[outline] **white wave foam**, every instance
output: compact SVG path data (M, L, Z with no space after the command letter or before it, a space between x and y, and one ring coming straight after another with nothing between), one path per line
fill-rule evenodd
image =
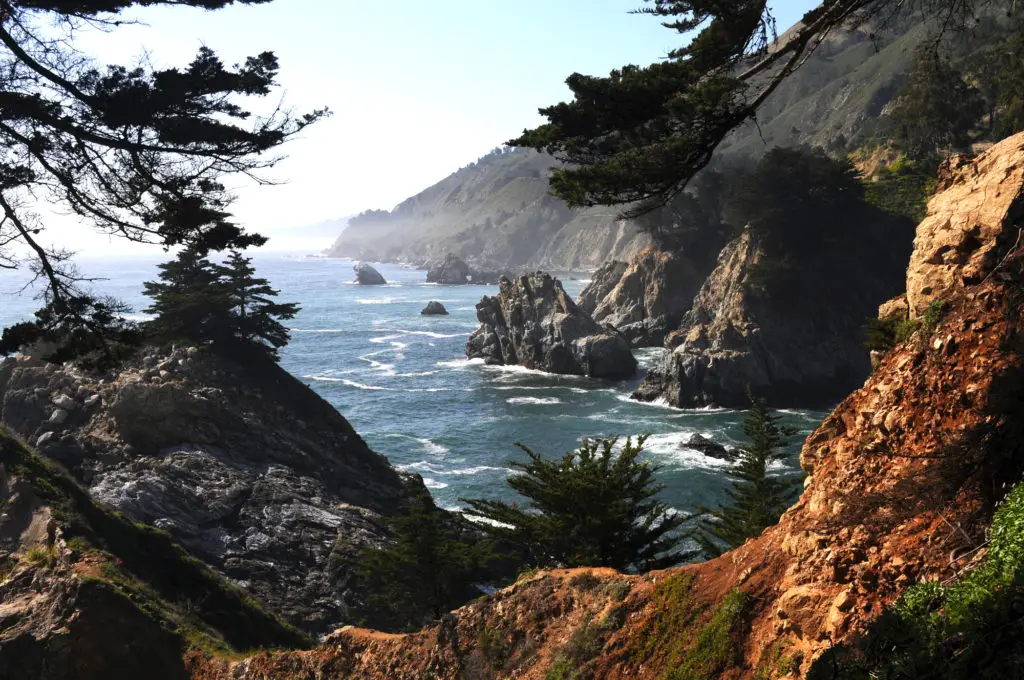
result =
M561 403L561 400L556 397L513 397L506 400L507 403L512 404L552 405Z
M369 385L347 379L321 375L305 375L305 379L321 382L334 382L341 383L347 386L359 389L375 391L419 393L428 393L452 391L460 391L469 392L474 391L473 388L463 388L460 390L455 390L451 388L435 387L437 388L393 388L374 385Z
M429 477L423 477L424 486L429 489L444 489L448 487L448 484L441 482L439 482Z
M289 332L296 333L323 334L338 334L348 332L344 329L301 329L291 328Z
M360 298L356 299L356 303L363 305L377 305L392 304L403 300L402 298L386 297L381 298Z
M483 366L485 362L481 359L477 358L473 359L462 358L446 361L436 362L434 366L457 369L463 369L472 366Z
M420 444L428 454L438 457L443 457L451 452L448 448L429 439L417 437L400 433L393 433L386 436L411 440ZM419 462L405 467L399 466L400 469L415 468L418 466L425 466L429 467L432 464L424 460ZM428 471L436 473L441 473L440 469L429 469Z
M650 455L655 456L670 465L685 468L726 468L732 465L729 461L707 456L695 450L686 447L687 443L697 430L685 430L671 433L652 434L646 441L645 449Z
M476 466L468 468L448 470L443 474L460 476L467 475L475 475L487 471L505 471L505 468L501 468L489 466Z

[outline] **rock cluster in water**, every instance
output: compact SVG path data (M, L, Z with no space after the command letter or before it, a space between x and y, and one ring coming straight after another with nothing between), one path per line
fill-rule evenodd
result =
M443 304L437 301L430 301L421 312L422 315L447 315L449 314Z
M484 297L477 305L477 315L482 327L474 332L467 344L467 355L471 358L482 358L489 364L517 364L528 368L563 374L572 374L614 379L627 379L635 374L637 365L627 341L615 332L602 328L567 295L558 281L546 273L538 272L512 279L502 278L497 296Z

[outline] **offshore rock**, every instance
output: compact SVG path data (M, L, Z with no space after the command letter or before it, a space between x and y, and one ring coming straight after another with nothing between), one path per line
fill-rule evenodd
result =
M426 279L428 283L435 283L447 285L460 285L468 283L471 272L470 268L463 260L451 253L447 253L443 260L432 265L428 270Z
M422 315L448 315L448 312L442 303L435 301L430 301L421 312Z
M360 263L353 267L356 277L356 283L363 285L384 285L387 283L383 276L373 267L364 263Z
M637 365L626 340L617 334L602 328L567 295L558 281L545 273L537 273L501 280L497 296L483 298L477 305L477 317L482 325L467 342L467 355L471 358L482 358L491 365L516 364L529 368L555 373L581 375L613 379L627 379L635 374Z
M402 478L381 455L374 453L336 410L274 363L249 361L244 367L203 350L181 348L167 354L147 349L141 359L105 376L21 359L0 363L0 421L64 466L100 502L132 519L166 530L188 550L293 623L311 632L324 633L346 620L354 594L347 591L350 572L343 559L364 545L381 543L387 535L380 518L396 511L405 495ZM56 395L91 394L89 405L73 405Z

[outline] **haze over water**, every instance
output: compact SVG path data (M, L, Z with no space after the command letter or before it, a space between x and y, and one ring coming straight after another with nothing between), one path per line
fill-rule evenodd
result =
M697 432L727 445L742 441L741 413L722 409L682 410L631 401L628 396L641 377L622 383L570 376L559 376L513 367L491 367L465 359L464 344L477 325L474 306L483 295L496 293L496 286L442 286L425 283L425 272L392 265L375 265L389 283L386 287L352 285L352 261L259 253L255 257L256 270L281 291L280 300L300 302L303 311L292 321L292 343L281 352L281 366L311 386L346 417L370 445L401 469L420 473L441 507L458 508L460 496L512 497L504 482L507 461L524 457L512 443L519 440L548 457L558 456L576 447L582 437L648 434L648 458L663 467L659 479L666 487L663 496L678 510L717 503L729 482L723 473L728 464L684 447L686 441ZM156 264L168 256L110 260L80 259L83 274L108 277L95 287L142 310L150 301L141 294L143 281L156 279ZM28 318L39 303L26 294L15 295L25 282L23 273L0 272L0 327ZM785 418L805 435L825 416L820 412L786 411ZM447 317L421 316L420 311L430 299L442 302L450 313ZM637 351L642 368L657 362L661 349ZM586 282L562 278L566 291L575 298ZM779 471L796 470L797 441L790 459Z

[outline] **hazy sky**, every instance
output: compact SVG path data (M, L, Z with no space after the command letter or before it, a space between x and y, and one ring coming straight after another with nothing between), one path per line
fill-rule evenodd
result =
M286 104L301 110L329 106L335 114L284 147L288 157L272 174L287 185L240 189L235 212L241 223L269 234L374 208L389 209L541 120L536 109L569 98L564 79L574 71L600 76L626 63L649 64L680 43L680 35L661 26L655 17L628 14L641 0L434 0L278 0L267 5L237 6L213 12L184 8L136 10L130 14L147 24L83 37L82 46L106 62L131 62L145 51L157 66L185 66L201 45L212 47L229 64L269 48L279 56L281 93ZM773 3L781 32L815 3L798 0ZM83 227L55 229L67 245L92 251L112 244L82 237Z

